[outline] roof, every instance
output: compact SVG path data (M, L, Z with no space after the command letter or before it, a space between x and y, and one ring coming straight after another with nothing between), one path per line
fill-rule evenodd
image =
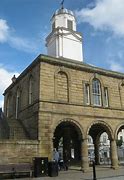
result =
M73 16L74 16L74 15L73 11L69 10L65 8L61 8L57 10L56 10L52 17L52 18L57 15L63 14L67 14Z

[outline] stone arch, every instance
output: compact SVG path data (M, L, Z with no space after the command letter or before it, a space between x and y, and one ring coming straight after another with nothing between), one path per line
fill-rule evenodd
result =
M100 120L92 122L88 128L87 129L87 137L89 133L91 128L96 125L101 126L102 126L109 136L110 140L114 139L114 134L112 128L109 126L110 125L103 121L98 121ZM99 131L99 135L103 133L105 131L101 130Z
M124 120L122 124L122 122L117 126L115 132L114 137L117 141L117 138L119 130L121 130L122 126L124 129Z
M78 128L79 128L82 138L83 140L84 135L84 131L82 127L78 121L77 123L77 121L70 118L66 118L64 119L63 119L57 122L54 126L54 127L52 132L53 136L56 129L61 123L66 122L72 123L74 125ZM54 137L55 136L51 137L54 138Z
M71 98L70 95L71 97L71 88L70 88L71 86L70 75L68 71L63 67L58 68L55 72L54 79L55 89L54 87L55 91L54 93L55 95L55 100L60 101L69 102Z
M56 124L54 129L53 130L53 147L57 149L60 153L61 157L66 161L66 157L69 161L70 159L70 165L71 163L80 162L81 160L81 148L83 133L83 131L79 123L72 119L65 119L61 120Z
M59 71L60 72L61 71L67 74L69 82L70 84L71 78L70 74L67 69L63 67L58 67L60 68L57 68L54 74L55 79Z
M91 85L92 83L93 78L94 79L98 79L100 81L101 85L101 86L105 86L104 85L103 81L100 75L96 73L95 73L90 77L89 81Z
M93 144L94 148L93 150L94 154L95 162L97 165L101 163L101 161L100 161L102 156L107 158L111 158L111 162L113 162L113 156L114 158L113 154L115 146L114 134L112 129L109 124L105 123L107 122L97 120L97 121L92 122L88 128L87 131L87 135L88 137L88 133L93 139ZM103 154L101 157L100 152L100 148L101 145L100 140L100 136L105 132L106 132L108 136L108 139L111 140L107 142L108 144L107 150L103 152L103 150L101 153ZM105 146L103 142L102 147L104 147ZM114 146L112 145L113 143L114 145Z

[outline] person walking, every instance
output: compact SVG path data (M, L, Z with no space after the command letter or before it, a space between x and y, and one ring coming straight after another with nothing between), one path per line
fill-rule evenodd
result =
M60 170L59 164L59 160L60 158L59 153L56 149L55 147L53 154L53 158L56 164L57 169Z
M53 158L55 161L56 162L58 163L59 159L59 154L57 150L55 149L57 148L54 149Z

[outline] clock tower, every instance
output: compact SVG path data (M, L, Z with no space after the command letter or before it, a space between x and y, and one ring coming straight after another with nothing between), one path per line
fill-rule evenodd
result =
M51 56L57 57L61 57L75 60L83 62L82 41L82 37L81 33L77 32L76 29L76 20L73 12L69 10L64 8L62 4L62 7L56 11L53 15L51 19L51 23L52 29L51 33L47 36L46 40L47 54Z

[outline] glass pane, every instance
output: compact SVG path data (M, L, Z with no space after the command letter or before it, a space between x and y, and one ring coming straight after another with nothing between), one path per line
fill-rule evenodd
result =
M85 103L87 104L91 103L89 101L89 84L85 84Z
M105 106L108 107L108 89L106 88L104 88L104 98Z
M96 105L101 105L101 88L99 80L95 79L94 79L92 83L92 90L93 100L93 104Z

